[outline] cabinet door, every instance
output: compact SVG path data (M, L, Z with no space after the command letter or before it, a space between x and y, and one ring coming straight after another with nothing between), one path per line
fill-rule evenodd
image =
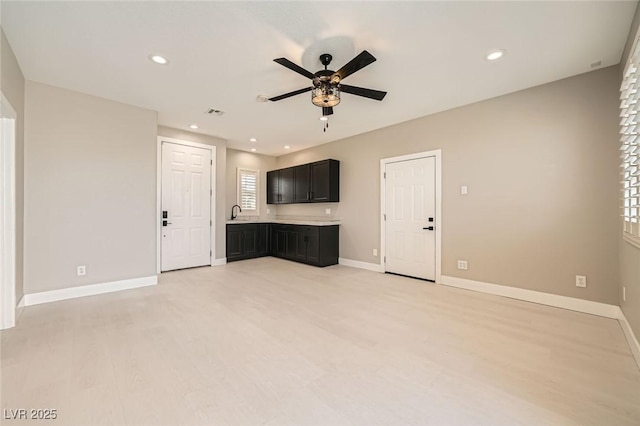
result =
M335 160L326 160L310 164L310 201L315 202L339 202L339 162Z
M289 229L286 232L286 250L285 257L291 259L296 259L298 250L298 234L295 230Z
M279 173L278 169L273 171L267 172L267 204L278 204L279 200L279 183L278 185L279 177Z
M296 234L296 240L297 244L295 254L295 259L299 261L306 262L307 258L307 254L308 238L307 232L305 232L304 227L297 227Z
M258 254L258 240L257 225L247 226L243 232L243 255L251 256Z
M294 203L304 203L310 201L310 167L309 163L304 165L294 167Z
M242 256L243 252L242 244L243 238L243 233L241 229L236 224L231 226L227 226L227 234L226 255L228 259L240 256Z
M258 254L267 254L271 252L270 243L270 232L268 224L258 224L257 233L257 242L258 246L257 248Z
M320 248L319 231L319 227L308 227L305 233L307 238L306 249L306 262L312 264L320 264Z
M294 167L279 170L279 177L278 181L279 193L279 204L288 204L293 203L294 196Z
M279 228L274 230L274 255L278 257L284 258L286 257L287 239L287 233L283 228Z

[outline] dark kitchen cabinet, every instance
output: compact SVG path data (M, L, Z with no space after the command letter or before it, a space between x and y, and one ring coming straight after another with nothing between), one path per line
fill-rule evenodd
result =
M270 254L270 239L269 224L232 224L227 226L227 251L227 261L241 260L263 256Z
M339 161L330 159L294 167L267 172L267 204L275 204L305 203L314 202L339 202L339 185L340 165Z
M275 170L273 171L267 172L266 177L267 175L267 204L279 204L279 170Z
M326 226L288 225L273 224L271 228L273 245L272 248L272 254L277 257L292 260L317 266L324 266L333 265L338 263L339 250L339 240L338 225Z
M294 167L267 172L267 204L290 204L294 202Z
M306 164L294 167L294 203L305 203L310 201L310 188L311 184L310 177L310 164Z
M326 160L309 164L310 184L310 202L339 202L339 162L335 160Z

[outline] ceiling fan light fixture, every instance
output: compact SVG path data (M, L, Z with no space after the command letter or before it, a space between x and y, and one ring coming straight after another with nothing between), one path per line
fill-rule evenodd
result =
M321 116L320 119L322 121L328 121L328 117L326 116Z
M338 105L340 102L340 91L337 85L332 85L327 82L323 82L312 89L312 103L319 107L332 107Z

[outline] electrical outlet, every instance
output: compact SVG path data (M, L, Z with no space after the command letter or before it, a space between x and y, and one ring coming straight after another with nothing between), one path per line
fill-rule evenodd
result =
M326 208L325 210L325 214L329 215L330 213L331 215L331 210L330 208Z
M587 286L587 280L586 276L582 276L576 275L576 286L579 287L586 288Z
M626 288L627 287L623 286L623 301L626 301Z
M86 275L86 266L84 265L79 265L81 266L77 266L77 276L82 276Z
M457 266L459 270L467 270L468 268L468 262L465 260L458 260L457 262Z
M378 251L377 249L373 249L373 256L378 256Z
M270 209L268 208L267 207L266 212L267 215L270 214Z
M467 195L468 193L468 189L466 185L462 185L460 189L461 196L462 195Z

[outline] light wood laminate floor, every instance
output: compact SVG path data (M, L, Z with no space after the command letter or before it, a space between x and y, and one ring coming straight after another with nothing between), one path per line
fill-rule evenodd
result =
M25 310L16 328L2 332L1 361L2 409L57 408L58 419L49 423L60 425L160 425L640 425L640 375L617 321L610 319L341 266L321 269L273 258L265 258L162 274L157 286L30 307ZM4 420L2 424L26 424L30 422Z

